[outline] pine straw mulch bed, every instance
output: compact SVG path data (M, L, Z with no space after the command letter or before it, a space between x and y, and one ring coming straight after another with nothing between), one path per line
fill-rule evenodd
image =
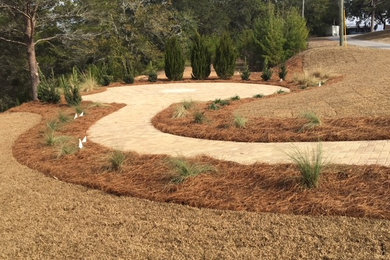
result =
M310 215L338 215L390 219L390 168L377 166L357 166L333 165L326 168L320 181L319 187L315 189L306 189L302 187L297 168L291 164L270 165L266 164L241 165L237 163L217 160L204 156L187 160L195 163L210 164L218 170L214 173L206 173L188 179L181 184L175 184L170 181L177 175L168 162L168 156L158 155L141 155L129 152L121 172L110 170L108 158L112 151L98 144L88 141L85 148L73 154L58 157L58 148L45 145L44 135L49 121L58 117L59 111L73 117L75 110L64 105L46 105L38 103L27 103L10 111L13 112L29 112L41 114L44 118L39 124L18 138L13 148L14 157L21 163L63 181L83 185L119 195L127 195L162 202L171 202L209 208ZM99 119L123 107L120 103L97 107L85 102L82 105L87 113L85 117L70 121L56 131L56 135L64 135L72 137L76 140L83 137L90 126Z
M330 119L321 119L321 125L311 128L307 125L310 121L302 116L301 118L272 118L264 117L248 118L244 129L234 125L235 111L243 104L259 100L253 98L241 99L243 100L233 101L229 100L230 104L225 106L220 106L220 109L216 110L209 109L212 102L194 103L193 107L186 111L184 116L179 118L174 117L177 110L184 103L173 104L156 115L152 120L152 124L158 129L163 132L182 136L214 140L236 141L241 142L306 142L331 141L383 140L390 139L390 117L357 117ZM203 113L205 118L204 123L197 123L194 118L196 113ZM277 95L273 95L265 98L272 98Z

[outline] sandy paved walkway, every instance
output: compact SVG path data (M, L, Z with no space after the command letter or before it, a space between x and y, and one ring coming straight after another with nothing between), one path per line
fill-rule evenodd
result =
M163 154L189 156L204 154L220 159L234 161L246 164L257 162L277 163L290 161L286 153L292 150L294 146L302 150L315 148L316 143L245 143L203 140L177 136L160 132L152 126L150 121L153 116L171 104L185 100L193 100L206 101L218 98L226 98L236 95L243 97L249 97L259 93L269 95L282 88L274 86L253 84L223 83L174 83L161 85L142 85L125 87L111 88L105 92L84 97L85 100L104 102L116 102L129 104L126 107L98 121L88 132L90 139L105 146L121 150L129 150L144 153ZM377 164L390 166L390 140L378 141L334 142L326 142L322 144L325 156L329 162L345 164Z
M173 204L158 203L127 197L118 197L82 187L61 182L18 164L12 156L11 147L16 137L40 121L40 116L27 113L6 113L0 115L0 259L143 259L390 259L390 221L336 217L310 217L223 211L199 209Z

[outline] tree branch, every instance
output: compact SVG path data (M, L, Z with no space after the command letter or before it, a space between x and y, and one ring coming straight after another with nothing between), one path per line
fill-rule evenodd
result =
M5 42L13 43L21 45L27 46L27 44L19 41L12 40L5 38L4 38L0 36L0 40L7 41Z
M27 18L31 18L30 17L26 12L24 12L18 8L17 7L6 4L0 4L0 8L5 8L16 11L17 12L21 14Z
M61 35L58 34L50 37L39 39L35 42L35 44L39 44L39 43L52 40L57 38L61 36Z

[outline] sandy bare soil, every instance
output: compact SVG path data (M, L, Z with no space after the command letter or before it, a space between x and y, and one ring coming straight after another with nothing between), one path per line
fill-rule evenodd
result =
M304 69L308 74L318 72L331 75L342 75L344 79L336 83L303 91L282 96L276 99L264 99L241 106L236 112L244 116L251 117L298 117L304 113L309 111L314 112L320 116L331 118L368 116L386 116L390 115L390 86L388 83L390 79L390 67L388 63L390 59L390 51L353 47L325 47L321 48L310 49L302 53L304 60Z
M5 126L0 128L0 235L0 259L29 258L35 259L42 258L60 259L67 258L93 258L172 259L301 259L388 259L390 251L390 222L383 220L359 219L340 217L310 217L223 211L199 209L179 205L158 203L126 197L117 197L98 191L75 185L67 184L45 176L18 164L12 156L11 147L16 137L40 121L40 116L28 113L6 113L0 115L0 125Z

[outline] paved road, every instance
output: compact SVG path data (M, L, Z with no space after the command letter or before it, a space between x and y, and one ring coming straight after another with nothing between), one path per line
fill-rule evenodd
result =
M280 87L265 85L229 83L174 83L176 84L152 85L145 85L111 88L105 92L84 97L85 100L104 102L109 103L114 102L127 103L126 107L100 120L88 130L88 134L90 139L107 147L127 151L133 151L146 154L168 154L174 156L195 156L201 154L205 154L218 159L234 161L245 164L250 164L255 162L276 163L290 162L290 159L286 153L290 153L293 149L308 150L316 148L317 143L244 143L196 139L163 133L154 128L151 123L151 118L160 111L173 103L191 99L202 101L212 100L216 98L227 98L237 94L242 97L249 97L261 92L266 95L276 92ZM355 164L359 165L370 164L390 165L390 140L377 141L333 142L326 142L322 144L325 156L329 162L344 164Z
M349 35L347 39L347 44L356 46L372 48L381 49L389 49L390 51L390 44L373 41L360 40L353 38L357 36L358 35ZM340 39L337 37L330 37L330 39L334 41L338 41Z

